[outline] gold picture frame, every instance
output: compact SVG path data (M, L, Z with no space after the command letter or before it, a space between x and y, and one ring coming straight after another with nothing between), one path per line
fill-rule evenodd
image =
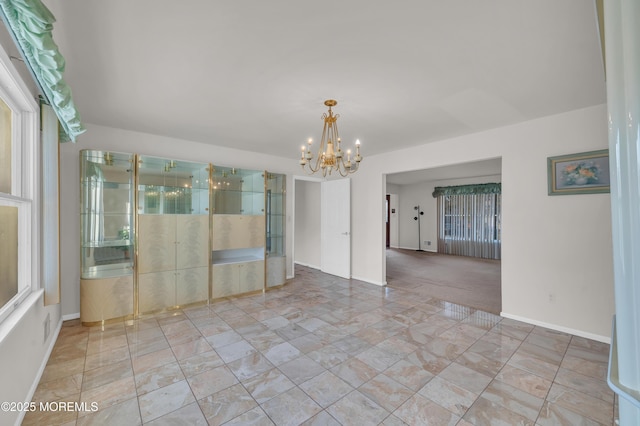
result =
M547 163L548 173L548 195L562 195L608 193L610 192L610 179L609 154L607 149L604 150L592 151L560 156L548 157Z

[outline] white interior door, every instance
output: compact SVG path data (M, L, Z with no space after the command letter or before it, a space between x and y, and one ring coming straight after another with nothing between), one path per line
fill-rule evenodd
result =
M336 180L321 182L321 270L326 273L346 278L351 278L351 255L350 199L350 179L338 179Z

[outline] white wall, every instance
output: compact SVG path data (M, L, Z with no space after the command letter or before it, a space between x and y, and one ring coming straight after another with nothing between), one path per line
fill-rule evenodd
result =
M389 207L390 223L390 227L389 231L390 235L389 240L389 244L391 248L396 248L400 247L399 236L400 229L399 220L401 210L400 209L400 199L398 193L389 193L390 198L389 201L390 205Z
M471 178L441 180L424 182L408 185L399 185L399 209L402 213L399 219L399 248L418 249L418 228L417 221L413 219L416 215L415 205L419 205L424 214L421 219L420 229L421 239L421 250L437 252L437 200L432 196L435 186L452 186L470 184L501 182L501 175L490 176Z
M19 402L30 401L37 385L57 335L61 322L61 309L60 304L44 306L43 291L39 290L23 301L19 308L7 317L0 325L0 401L7 402ZM14 60L11 62L16 70L15 75L19 75L25 83L26 89L33 99L37 98L38 93L28 71L22 62ZM7 56L20 56L13 42L4 25L0 24L0 45ZM25 412L0 411L0 424L5 425L17 424ZM44 323L48 315L50 322L50 332L48 338L44 339ZM35 266L39 273L34 278L38 281L36 284L39 288L42 275L40 264ZM42 212L36 212L36 221L39 225L35 232L42 227Z
M387 183L386 186L386 193L389 194L395 194L399 193L400 189L402 185Z
M547 157L607 148L607 118L606 104L592 107L475 134L369 157L363 160L360 171L352 176L353 216L362 219L354 222L352 233L353 250L352 259L354 277L378 284L384 283L386 270L384 243L384 195L386 191L384 175L388 174L502 157L502 201L503 225L502 258L502 306L504 315L606 341L610 338L610 317L614 314L610 194L547 196Z
M303 265L312 267L318 269L321 267L320 244L320 229L321 225L320 208L321 184L319 182L297 179L295 181L295 214L294 237L294 262Z
M87 132L79 137L76 144L66 143L61 146L61 204L63 211L61 218L62 307L62 313L65 318L79 317L80 307L80 254L78 244L80 238L79 205L79 151L85 149L109 150L115 152L136 153L196 162L210 162L215 165L258 170L268 170L275 173L285 173L287 177L287 188L292 188L292 175L300 170L295 158L287 159L261 154L160 136L86 124ZM292 241L292 197L287 197L287 207L286 252L288 260L287 265L287 277L293 276L291 251Z

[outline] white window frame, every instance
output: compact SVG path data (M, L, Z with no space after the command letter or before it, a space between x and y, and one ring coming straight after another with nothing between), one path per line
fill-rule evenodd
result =
M0 308L0 331L4 322L16 312L27 297L37 291L41 291L39 266L40 254L40 244L39 183L40 171L38 167L40 150L38 125L39 121L39 105L14 66L4 48L0 45L0 96L12 111L12 173L11 194L0 193L0 205L18 207L18 236L19 240L18 265L18 293Z

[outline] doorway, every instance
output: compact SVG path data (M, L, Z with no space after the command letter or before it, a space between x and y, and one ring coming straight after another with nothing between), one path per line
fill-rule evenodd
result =
M327 181L302 177L294 177L294 210L293 214L294 226L293 263L314 268L333 275L350 278L351 274L351 256L350 179L342 179Z
M385 209L386 213L386 248L390 248L390 212L391 208L390 206L391 202L389 194L386 194L386 205Z
M497 158L469 163L451 165L436 168L391 174L386 175L386 194L391 194L391 203L387 202L386 211L389 212L389 204L395 204L397 211L398 234L396 243L391 229L391 248L386 249L386 278L388 285L392 288L399 284L409 285L423 297L432 297L454 303L466 304L478 309L488 309L494 313L499 313L501 308L501 262L497 260L480 259L480 263L468 262L468 257L438 254L438 218L437 201L432 195L435 187L454 186L495 182L501 182L501 159ZM479 279L479 274L485 274L487 279L481 286L460 281L459 270L463 270ZM414 208L418 204L424 212L421 223L421 238L418 242L418 231ZM420 245L424 252L416 252Z

